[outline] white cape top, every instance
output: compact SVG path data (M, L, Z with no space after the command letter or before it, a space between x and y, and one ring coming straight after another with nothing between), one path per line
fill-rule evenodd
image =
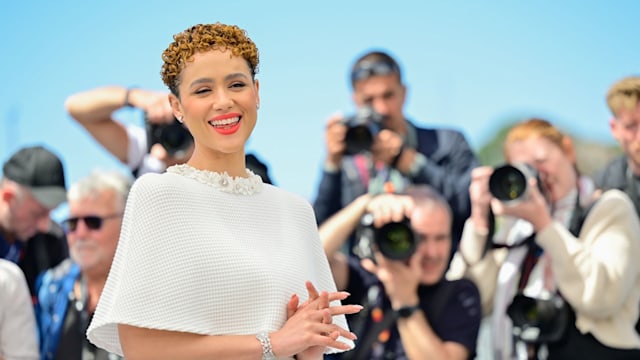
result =
M187 165L176 165L163 174L146 174L139 178L131 189L126 208L119 243L106 285L87 333L90 342L108 351L122 355L117 325L126 324L138 327L213 335L237 335L279 330L286 321L286 305L293 293L298 294L302 302L308 299L304 281L311 280L318 290L337 291L318 234L311 205L303 198L262 182L259 176L249 172L249 178L232 178L225 174L197 170ZM345 316L335 316L333 322L347 329ZM353 344L350 340L341 338L342 342ZM327 352L341 351L330 347Z

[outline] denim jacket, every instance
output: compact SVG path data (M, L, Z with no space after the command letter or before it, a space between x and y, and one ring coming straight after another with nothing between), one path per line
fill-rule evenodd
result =
M66 259L58 266L45 272L38 276L36 283L36 289L37 301L35 309L40 345L41 360L51 360L55 358L59 345L66 313L70 300L69 295L72 291L76 280L80 274L80 268L70 259Z

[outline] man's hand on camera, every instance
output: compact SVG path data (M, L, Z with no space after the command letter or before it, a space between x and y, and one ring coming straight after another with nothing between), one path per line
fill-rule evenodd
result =
M395 158L401 153L404 139L397 133L388 129L382 129L373 140L372 151L374 160L380 161L391 166Z
M345 140L345 135L347 131L347 128L344 122L343 114L337 113L328 118L325 130L325 144L327 152L326 159L327 164L338 169L346 147Z
M375 262L371 259L364 259L360 262L366 270L376 275L384 285L387 293L395 308L418 303L417 289L422 273L421 263L422 255L416 253L407 260L398 261L386 258L380 251L374 251ZM373 225L378 228L390 222L399 222L406 218L410 218L412 212L414 208L414 200L410 196L395 194L380 194L371 199L367 205L367 212L373 215L374 221Z
M375 261L368 259L363 259L360 264L368 271L377 276L379 280L383 283L386 293L389 298L394 309L398 309L402 307L418 304L419 300L417 289L422 275L422 269L421 264L423 256L418 252L412 255L408 261L400 261L388 259L382 255L379 251L374 251Z
M471 180L469 188L469 192L471 204L471 218L476 229L481 230L485 230L489 228L488 219L492 196L489 190L489 178L493 172L493 168L489 166L482 166L473 169L471 173Z
M367 205L367 212L373 215L374 220L373 225L378 228L390 222L399 222L405 218L410 218L412 212L414 207L414 201L410 196L395 194L380 194L371 199Z
M158 92L153 92L149 91L144 93L144 96L141 96L138 107L145 112L147 121L154 124L171 124L175 119L168 97L168 93Z
M152 145L149 153L153 158L157 159L163 163L164 163L165 167L168 167L173 165L185 163L189 158L191 154L191 151L187 151L180 154L182 155L177 157L175 156L171 156L161 144L157 143Z

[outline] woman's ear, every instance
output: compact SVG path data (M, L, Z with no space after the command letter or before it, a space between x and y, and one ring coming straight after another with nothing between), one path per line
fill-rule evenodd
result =
M174 94L170 93L169 95L168 93L168 99L170 103L174 116L178 121L182 123L184 120L184 116L181 104L179 99Z

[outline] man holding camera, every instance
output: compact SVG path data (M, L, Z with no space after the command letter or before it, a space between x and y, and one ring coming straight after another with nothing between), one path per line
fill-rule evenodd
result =
M67 99L65 105L69 114L81 125L110 153L129 168L136 178L146 173L161 173L169 166L184 163L189 159L193 150L193 138L189 132L173 115L168 98L168 93L148 90L134 87L130 88L118 86L105 86L74 94ZM126 126L115 119L114 112L126 107L143 110L145 118L144 127L135 125ZM268 172L268 166L253 154L246 154L245 159L247 167L262 178L265 183L273 184Z
M362 195L330 218L320 226L319 232L338 290L348 291L353 299L366 307L361 313L348 319L352 330L359 336L355 350L340 355L342 359L468 359L474 357L481 318L480 294L474 284L467 280L448 281L444 279L451 249L451 210L446 200L426 184L408 187L404 194ZM343 253L338 250L354 231L372 235L358 237L358 245L368 257L361 260Z
M624 154L614 159L594 177L597 187L603 190L616 189L624 191L631 199L635 206L636 211L640 216L640 138L639 134L640 122L640 76L629 76L619 80L611 86L607 93L606 100L612 117L609 121L611 132L620 145Z
M428 184L444 195L453 211L453 250L457 245L463 223L470 213L468 190L471 169L478 165L478 160L461 132L450 129L420 128L408 120L403 111L407 90L403 82L399 65L389 54L381 51L374 51L363 54L354 64L351 71L351 81L353 92L353 101L359 110L355 116L346 118L338 115L329 118L325 132L326 154L321 178L314 203L314 209L319 225L363 193L379 193L392 186L398 192L408 183L419 184Z
M66 109L71 116L90 133L92 137L121 162L129 168L136 177L148 172L162 172L169 166L185 162L190 156L192 149L192 141L191 137L186 129L180 130L181 124L176 124L166 93L137 88L129 88L117 86L105 86L71 95L65 102ZM129 107L141 109L145 115L146 128L134 125L126 126L114 118L113 113L124 107ZM173 137L175 143L178 138L183 139L182 144L174 144L179 151L164 148L158 139L153 139L150 135L159 133L158 129L164 128L179 132L185 136Z

